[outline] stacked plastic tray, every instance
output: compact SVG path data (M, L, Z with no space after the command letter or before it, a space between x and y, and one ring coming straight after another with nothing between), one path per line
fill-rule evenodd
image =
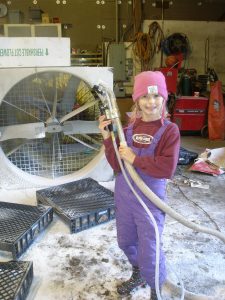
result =
M96 181L90 178L86 178L77 181L40 190L36 192L37 201L40 204L48 205L53 207L55 212L69 224L71 233L75 233L89 228L103 223L115 218L115 210L114 205L113 192L103 187Z
M36 206L25 205L5 202L0 202L0 250L12 252L13 259L17 259L24 253L34 240L37 235L49 225L53 218L53 209L50 207L46 207L42 205Z
M25 300L28 294L33 278L33 266L32 262L24 262L11 261L7 262L0 262L0 300Z

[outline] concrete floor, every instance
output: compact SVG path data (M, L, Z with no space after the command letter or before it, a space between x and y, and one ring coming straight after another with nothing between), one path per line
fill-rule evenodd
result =
M52 223L36 240L22 257L21 260L33 261L34 267L34 280L27 300L99 300L110 300L119 299L116 293L116 284L119 280L123 280L129 276L130 267L126 259L121 253L117 246L116 240L115 221L110 222L76 234L70 234L68 226L56 215ZM200 299L220 300L225 299L225 244L216 237L193 231L167 216L164 234L164 247L168 263L184 283L185 289L193 293L192 297L187 295L184 299L195 299L195 293L204 295ZM225 234L225 199L224 195L225 175L221 175L217 177L201 173L192 172L188 170L188 166L178 166L174 179L168 183L168 194L170 206L189 220L197 224L220 230ZM225 147L225 142L212 141L199 137L186 136L181 138L181 144L184 148L200 153L207 148L214 148ZM7 201L36 205L35 190L29 190L11 191L1 190L0 201ZM149 287L137 291L129 297L123 299L146 300L150 298ZM192 188L181 184L187 178L200 181L208 185L209 189ZM181 299L167 283L163 289L163 300ZM0 250L0 261L7 261L11 259L11 255ZM173 272L168 271L169 278L173 283L178 284ZM113 190L113 185L109 186L105 186Z
M164 234L164 246L167 250L166 251L167 260L178 270L179 277L183 279L185 288L193 293L206 295L210 298L200 298L203 299L225 299L225 272L220 272L222 264L225 268L225 247L224 243L212 236L201 233L195 232L179 224L168 216ZM170 202L170 206L189 220L199 225L205 226L209 228L218 229L225 234L225 223L224 219L225 207L225 199L224 194L225 178L224 174L216 177L203 173L188 171L189 166L178 166L176 172L174 179L168 185L168 193ZM225 147L225 141L213 141L197 136L182 136L181 141L182 147L200 154L207 148L210 149ZM197 180L210 187L208 189L192 188L181 184L185 179ZM173 239L173 244L170 243Z
M200 153L206 149L207 148L212 149L216 148L225 147L225 141L214 141L204 138L200 136L182 136L181 139L181 144L184 148Z

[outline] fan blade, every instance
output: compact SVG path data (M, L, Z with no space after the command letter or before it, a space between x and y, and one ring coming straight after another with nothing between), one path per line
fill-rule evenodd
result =
M9 140L3 141L0 145L1 148L7 157L11 155L18 150L28 142L30 141L27 139L12 139L14 140Z
M8 105L12 106L13 107L18 110L19 110L27 115L28 115L42 122L44 121L40 119L34 115L29 112L28 112L25 110L14 104L9 102L4 99L2 99L2 102L7 104Z
M60 143L58 133L53 133L51 136L51 153L52 155L51 160L52 168L51 166L52 172L52 178L55 178L59 169L60 165L60 161L62 160L62 155Z
M0 127L0 141L3 141L13 139L23 138L27 139L44 138L45 136L45 128L44 123L38 122L40 123L32 123L12 125L8 126Z
M96 151L100 151L101 150L97 148L92 146L81 140L71 135L68 136L73 139L83 145L91 149Z
M87 140L94 144L102 146L102 141L100 142L101 141L94 139L96 138L90 137L90 136L86 134L82 134L83 137Z
M86 121L77 120L73 121L68 121L63 124L62 128L63 132L65 135L78 134L89 134L93 133L98 134L100 133L98 126L98 121Z
M61 118L59 122L62 123L78 114L90 107L98 103L99 100L94 100L96 101L92 101L87 103L71 112L67 114L63 117Z
M74 98L76 93L74 92L77 90L81 80L76 77L72 76L71 76L65 89L63 95L62 99L62 103L66 106L67 110L68 113L68 111L72 111L73 108L75 103L74 104L75 99Z
M41 87L39 87L40 93L41 91L42 98L45 104L49 114L51 117L51 113L48 102L45 97L45 96Z
M52 140L51 146L52 158L52 163L51 161L52 165L52 169L51 167L52 171L52 177L55 178L55 171L56 167L55 164L56 156L55 158L56 153L55 144L55 138L56 134L53 134L51 138Z
M51 117L54 119L56 116L57 110L58 94L57 87L56 78L54 78L54 90L55 88L53 103L52 112Z

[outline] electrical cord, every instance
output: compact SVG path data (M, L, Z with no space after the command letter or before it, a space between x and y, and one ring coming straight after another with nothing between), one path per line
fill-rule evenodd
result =
M149 25L149 29L148 33L153 43L154 48L154 52L157 53L160 51L161 47L161 43L164 38L164 36L163 31L158 22L155 21Z
M153 23L149 25L149 29L148 33L138 32L136 34L134 39L133 50L134 55L136 59L140 61L142 71L150 69L150 65L152 60L156 53L158 53L160 49L162 40L164 39L162 30L160 26L157 22L153 22Z
M151 61L152 55L152 47L150 37L148 33L137 32L136 34L133 46L133 52L136 59L140 61L141 65L141 69L142 71L147 70L149 69L150 59Z
M216 222L212 219L208 212L204 210L201 206L186 196L186 195L177 183L173 183L177 186L178 189L185 199L189 201L200 210L202 210L204 214L208 217L211 222L212 223L213 223L216 229L217 230L221 232L220 228L219 227Z
M178 189L185 199L191 202L195 206L199 208L199 209L203 211L203 212L215 226L216 230L220 231L221 233L221 231L217 223L212 218L207 211L206 211L198 204L192 200L188 197L186 195L177 183L173 181L171 181ZM187 180L191 180L190 179L188 176L184 175L180 167L178 167L178 169L180 173L179 175L187 179Z
M209 56L210 58L209 51L209 36L205 41L205 55L204 60L205 74L207 74L209 67Z

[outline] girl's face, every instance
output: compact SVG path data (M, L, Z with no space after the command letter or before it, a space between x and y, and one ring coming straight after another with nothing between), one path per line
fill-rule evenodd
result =
M142 116L142 120L147 121L152 121L160 119L161 117L163 105L164 100L163 97L157 94L147 94L146 96L142 96L138 101L139 107L141 111Z

